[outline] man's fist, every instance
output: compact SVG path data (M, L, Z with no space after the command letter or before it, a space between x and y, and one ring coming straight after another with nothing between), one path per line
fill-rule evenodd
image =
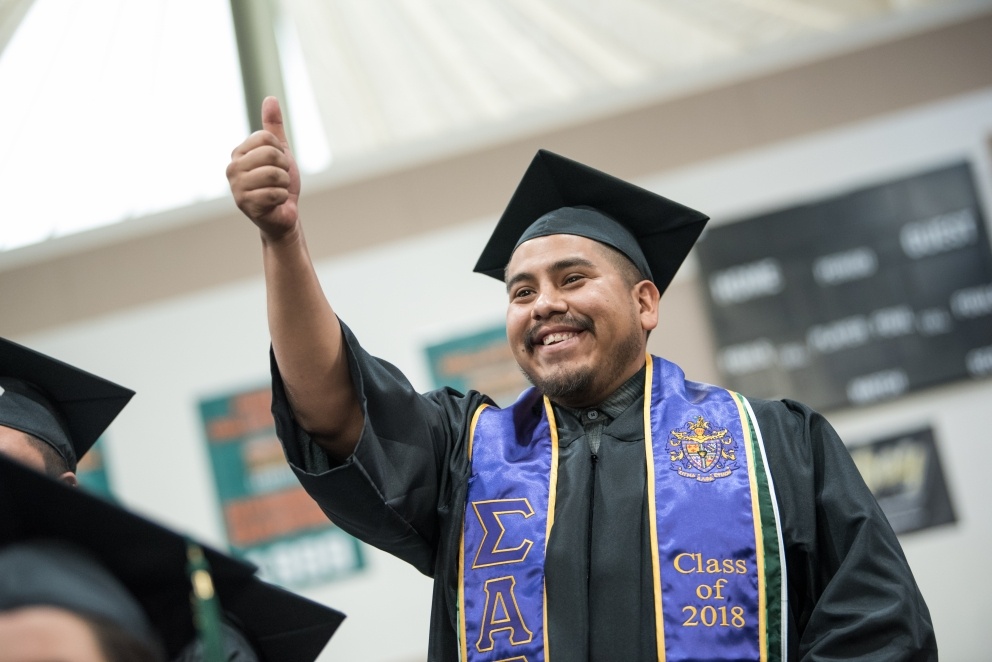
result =
M232 152L232 158L227 170L227 175L234 200L243 213L257 225L265 238L277 239L296 227L298 220L298 202L300 190L300 178L298 168L289 148L278 99L267 97L262 103L262 119L263 129L252 134Z

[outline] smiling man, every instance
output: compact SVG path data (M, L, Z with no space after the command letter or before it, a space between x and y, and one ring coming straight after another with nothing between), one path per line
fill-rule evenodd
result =
M931 619L895 537L832 427L818 414L796 401L755 401L714 386L688 381L677 365L646 353L648 333L658 325L658 301L702 230L705 215L578 163L542 150L531 163L474 269L506 283L507 336L517 363L535 386L502 411L484 394L443 389L419 395L395 367L366 353L351 330L337 319L312 268L298 216L299 175L286 141L277 101L269 97L262 106L263 128L235 149L227 172L235 202L260 230L268 298L276 426L291 465L307 491L344 530L409 562L435 580L430 660L936 660Z

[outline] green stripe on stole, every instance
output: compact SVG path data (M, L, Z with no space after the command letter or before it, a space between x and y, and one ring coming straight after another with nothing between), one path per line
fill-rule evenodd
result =
M773 484L768 466L763 440L748 401L740 393L732 393L748 423L748 431L754 458L754 473L756 480L764 549L767 623L766 624L768 660L782 661L787 660L786 614L788 609L784 551L784 545Z

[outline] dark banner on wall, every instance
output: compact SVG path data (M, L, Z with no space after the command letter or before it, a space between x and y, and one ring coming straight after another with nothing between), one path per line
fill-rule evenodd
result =
M906 533L957 521L948 491L932 428L926 427L850 448L851 454L867 484L879 503L896 533Z
M365 567L362 552L358 541L332 524L301 486L289 467L275 433L274 422L270 412L271 392L268 387L231 394L201 402L200 409L225 525L232 551L259 566L261 576L275 583L292 587L303 587L347 576Z
M953 380L992 376L992 252L968 163L961 163L919 175L708 229L696 247L718 348L717 361L725 386L754 397L794 397L820 409L869 404Z

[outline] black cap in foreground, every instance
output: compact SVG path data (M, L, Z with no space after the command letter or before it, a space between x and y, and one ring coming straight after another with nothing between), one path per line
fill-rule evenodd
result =
M133 391L75 367L6 339L0 338L0 425L19 430L40 438L54 448L66 461L70 469L74 471L78 461L92 446L133 396Z
M652 280L661 292L665 290L702 231L708 217L700 212L580 163L545 150L540 150L530 164L475 266L474 271L502 280L512 254L521 243L536 237L557 234L572 234L593 239L619 250L636 265L644 277Z
M89 621L108 623L125 633L142 651L141 657L154 660L163 659L164 654L156 634L137 601L114 576L82 549L63 540L40 539L0 546L0 613L31 607L53 607L63 609ZM10 643L17 643L18 634L9 630L0 635L0 648Z
M144 613L135 618L133 608L99 587L109 584L104 580L88 583L90 593L62 590L66 567L49 575L58 585L46 587L45 575L33 577L38 603L80 612L79 603L102 599L117 603L98 612L137 636L143 632L139 621L146 619L171 660L182 653L184 659L204 659L186 654L199 638L194 619L203 600L191 600L191 577L196 577L200 596L205 584L218 603L226 630L241 634L260 660L267 662L314 662L345 616L340 612L262 581L254 575L256 567L205 546L192 544L182 535L78 489L72 488L0 456L0 555L11 549L66 545L85 554L90 563L98 563L131 595ZM199 570L190 570L190 549L203 550ZM29 600L22 586L15 600L5 599L23 606ZM4 592L13 590L0 579L0 610L4 610ZM63 595L64 601L53 604L52 595ZM203 568L209 568L209 581L200 573Z

